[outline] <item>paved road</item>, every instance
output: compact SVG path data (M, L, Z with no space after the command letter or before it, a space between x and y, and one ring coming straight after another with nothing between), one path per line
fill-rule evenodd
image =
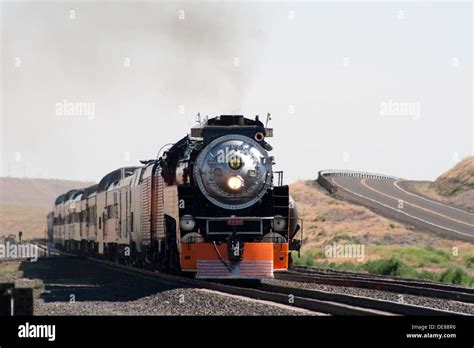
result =
M408 191L403 185L403 180L386 179L363 178L348 176L328 176L326 178L339 187L338 194L354 202L368 206L405 223L409 223L453 238L474 242L474 214L440 203L425 198Z

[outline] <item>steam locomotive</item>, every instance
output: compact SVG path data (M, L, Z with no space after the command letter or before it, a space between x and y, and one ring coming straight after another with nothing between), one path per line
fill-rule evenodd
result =
M204 279L255 279L272 278L274 271L286 270L291 262L291 251L300 249L302 241L295 238L298 231L302 232L302 224L287 186L282 184L282 172L273 172L274 158L268 154L273 149L266 139L272 136L273 129L265 127L257 116L253 120L239 115L221 115L204 121L166 151L158 159L141 161L142 166L120 168L104 176L98 184L83 189L71 190L56 198L53 211L48 215L50 237L57 248L84 255L104 258L118 262L168 273L187 272Z

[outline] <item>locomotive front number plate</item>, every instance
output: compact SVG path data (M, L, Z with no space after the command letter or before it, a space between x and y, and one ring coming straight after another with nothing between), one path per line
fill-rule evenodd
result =
M243 219L239 218L231 218L227 219L227 224L230 225L243 225L244 223Z

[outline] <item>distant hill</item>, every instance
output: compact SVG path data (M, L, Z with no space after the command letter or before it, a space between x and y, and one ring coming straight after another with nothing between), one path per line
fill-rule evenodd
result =
M457 164L452 168L437 178L434 182L418 181L407 182L406 185L410 190L434 200L441 202L469 211L474 212L474 157L471 156L466 158Z
M0 179L0 235L15 234L19 231L23 231L25 239L44 236L44 232L46 227L46 215L51 209L57 196L72 189L86 187L93 184L89 182L82 182L65 180L47 179L40 179L18 178L4 177Z
M474 157L468 157L463 160L456 165L451 169L446 172L436 179L432 186L438 191L438 193L444 196L451 196L456 195L469 190L474 190Z

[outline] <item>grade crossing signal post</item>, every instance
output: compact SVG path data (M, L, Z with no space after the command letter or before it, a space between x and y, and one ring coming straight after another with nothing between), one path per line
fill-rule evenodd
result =
M33 288L15 288L15 283L0 283L0 316L33 316Z
M0 283L0 315L3 316L11 316L12 314L12 305L11 307L12 299L12 291L11 291L14 287L14 283Z

